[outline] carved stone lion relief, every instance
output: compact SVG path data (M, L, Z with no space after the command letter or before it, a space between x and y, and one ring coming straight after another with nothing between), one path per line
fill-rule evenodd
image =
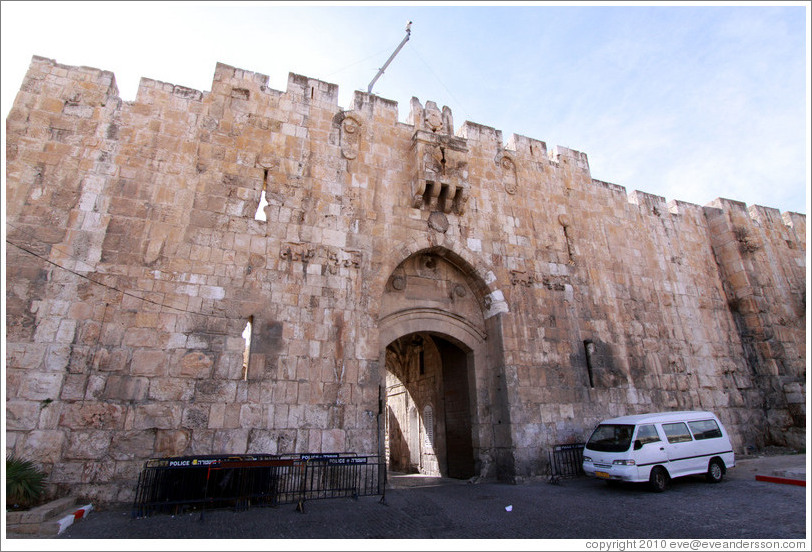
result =
M340 124L340 145L342 156L347 159L351 160L356 158L358 154L360 139L364 120L360 114L352 112L346 112Z
M503 151L501 151L497 156L495 160L496 164L500 167L502 176L501 177L504 188L507 193L512 195L516 193L518 189L518 177L516 165L514 161L510 155Z

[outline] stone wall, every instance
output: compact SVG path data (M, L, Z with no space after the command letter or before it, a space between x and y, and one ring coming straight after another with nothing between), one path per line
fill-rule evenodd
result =
M269 88L267 76L217 64L210 93L142 78L135 102L121 101L112 73L34 57L7 121L6 449L37 461L47 470L52 491L69 488L95 500L131 500L142 462L149 457L186 454L356 451L373 454L383 450L385 416L379 402L386 377L386 347L396 338L425 331L457 343L470 355L471 420L476 473L505 479L542 475L552 444L581 441L602 417L655 410L708 409L718 413L732 435L738 453L768 445L805 446L805 216L721 199L703 207L626 189L591 178L586 154L516 135L504 144L501 131L467 121L456 130L451 110L413 99L405 124L394 102L358 91L349 110L337 106L337 86L291 73L285 93ZM436 257L454 268L434 285L464 284L471 301L457 312L425 288L425 293L391 295L400 266L423 256ZM247 370L243 368L244 329L250 320L252 332Z

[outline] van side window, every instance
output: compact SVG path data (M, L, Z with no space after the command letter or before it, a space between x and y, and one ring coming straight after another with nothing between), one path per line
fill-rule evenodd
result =
M685 423L681 422L677 423L667 423L661 424L665 433L669 443L677 443L691 441L692 439L691 435Z
M722 433L718 425L715 420L703 420L699 421L689 422L688 424L695 439L700 440L715 438L722 438Z
M639 427L636 439L640 441L642 445L643 444L660 441L660 438L658 434L654 425L644 425Z

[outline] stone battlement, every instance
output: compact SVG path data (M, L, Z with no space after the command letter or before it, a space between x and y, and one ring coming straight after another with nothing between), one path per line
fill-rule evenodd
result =
M305 101L324 109L344 111L338 104L338 85L290 72L285 92L268 87L269 76L217 62L210 92L206 92L142 77L139 86L134 104L154 105L157 94L165 101L169 96L186 100L200 102L210 93L248 101L253 94L267 97L269 103L275 105L286 95L295 101ZM455 134L468 141L475 141L495 154L506 150L520 163L546 162L558 168L563 161L586 173L590 173L587 154L560 145L549 151L546 142L514 133L505 144L502 130L465 120ZM109 71L86 67L74 67L58 64L55 60L34 55L30 73L54 74L79 83L95 82L106 93L102 95L73 96L77 105L102 105L102 97L120 100L114 74ZM355 90L352 109L368 112L372 118L399 125L399 102ZM689 206L698 206L673 198L663 211L675 214ZM593 184L625 193L626 188L620 185L592 179ZM640 206L640 198L650 195L642 191L635 191L628 195L628 202ZM787 212L784 217L787 225L800 217L805 218L804 214ZM711 204L741 203L720 198ZM650 196L643 202L653 206L659 200ZM759 211L773 208L753 205L751 210ZM415 127L414 123L409 122L404 125ZM659 197L663 204L667 198Z

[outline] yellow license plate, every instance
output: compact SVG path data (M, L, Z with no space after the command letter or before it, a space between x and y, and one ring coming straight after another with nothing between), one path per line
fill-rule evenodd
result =
M599 478L603 478L607 479L611 478L610 474L606 472L599 471L595 471L595 476Z

